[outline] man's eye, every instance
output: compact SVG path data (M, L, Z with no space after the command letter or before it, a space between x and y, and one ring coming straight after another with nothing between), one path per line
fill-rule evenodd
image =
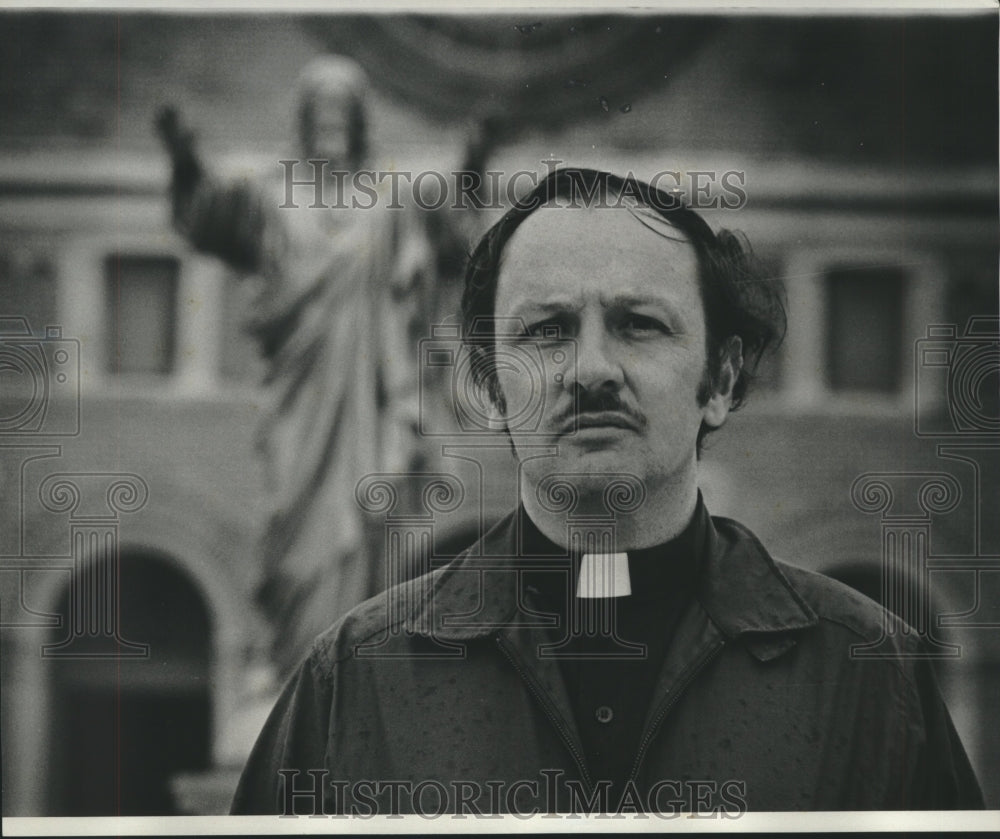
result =
M668 328L659 320L653 317L636 314L631 314L624 317L623 327L626 331L635 332L669 332Z
M562 319L556 318L552 318L532 324L527 327L527 336L534 339L549 340L558 340L568 337L568 326Z

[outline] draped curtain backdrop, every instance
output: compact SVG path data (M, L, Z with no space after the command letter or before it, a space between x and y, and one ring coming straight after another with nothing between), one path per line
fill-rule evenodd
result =
M427 115L443 122L463 121L490 113L501 114L506 125L549 129L614 110L627 112L632 96L668 82L671 72L688 57L723 23L711 18L590 15L576 18L529 15L519 16L472 16L310 17L302 22L331 52L351 55L363 65L378 88Z

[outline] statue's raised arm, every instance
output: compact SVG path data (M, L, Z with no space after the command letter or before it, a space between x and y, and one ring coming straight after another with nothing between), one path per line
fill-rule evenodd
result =
M242 272L263 272L267 258L281 245L266 235L268 209L257 185L245 178L224 183L208 172L197 151L194 131L184 123L177 109L169 105L160 109L155 120L155 128L169 156L171 167L170 196L173 225L196 249L220 258L231 267Z

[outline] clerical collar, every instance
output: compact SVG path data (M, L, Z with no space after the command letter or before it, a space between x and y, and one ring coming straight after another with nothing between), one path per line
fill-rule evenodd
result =
M524 557L553 558L566 558L572 571L573 590L579 595L584 589L584 596L598 596L612 588L621 596L625 578L631 599L655 598L694 584L705 542L706 529L709 524L708 513L700 493L695 511L685 529L671 540L652 547L627 552L627 566L605 555L595 562L556 544L542 534L523 508L518 511ZM540 572L526 575L532 578L532 584L544 597L561 600L565 597L566 575Z

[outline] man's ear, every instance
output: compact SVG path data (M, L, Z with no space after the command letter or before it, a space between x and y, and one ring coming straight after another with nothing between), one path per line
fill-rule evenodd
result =
M715 379L713 392L703 409L703 418L706 424L714 428L720 427L725 421L732 406L734 388L743 365L742 342L740 336L731 336L720 349L719 372Z

